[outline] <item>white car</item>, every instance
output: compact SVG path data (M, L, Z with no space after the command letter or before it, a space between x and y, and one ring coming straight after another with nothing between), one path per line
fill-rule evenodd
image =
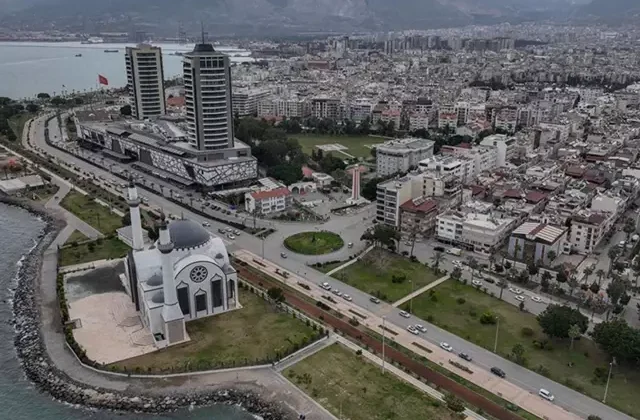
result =
M519 289L520 288L515 288L515 289L514 293L519 295L523 293L523 290Z
M517 291L518 289L511 287L508 288L509 292L516 294L517 294Z
M472 283L474 286L481 286L482 284L482 282L478 280L473 280Z
M407 312L406 311L402 311L398 314L401 316L405 318L410 318L411 315Z
M532 300L535 302L539 303L543 301L542 300L539 296L532 296L531 299Z
M525 297L521 295L516 295L515 298L517 300L523 302L525 301Z
M228 239L233 240L236 238L233 234L229 234L227 235Z
M420 324L416 324L414 328L423 333L427 333L427 329L422 325Z
M202 225L204 227L209 227L211 226L209 222L203 222Z
M418 335L419 333L417 329L413 326L412 327L411 325L407 327L407 330L411 333L415 335Z
M545 389L540 389L538 394L543 398L549 401L554 401L555 397L555 396Z
M454 266L460 268L462 268L463 265L461 261L457 260L454 260L453 263Z
M323 283L322 283L321 287L326 290L331 290L331 285L330 287L329 283L325 282Z
M236 229L236 230L233 231L233 233L237 236L238 236L242 233L240 231Z
M347 294L345 294L341 297L347 301L351 302L353 300L351 296Z
M339 296L339 297L343 295L342 294L338 289L334 288L332 291L333 294Z
M440 345L441 348L449 352L452 352L453 350L453 349L449 344L445 342L441 342Z

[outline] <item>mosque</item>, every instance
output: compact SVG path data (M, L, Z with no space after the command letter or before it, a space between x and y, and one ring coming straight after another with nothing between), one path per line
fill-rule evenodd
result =
M144 325L153 335L156 347L164 347L188 340L184 323L197 319L220 314L239 308L238 295L237 273L230 263L228 254L222 239L213 236L198 223L188 220L162 221L159 232L159 239L152 245L145 247L140 213L140 201L135 185L130 181L128 188L128 201L131 219L131 242L133 246L126 259L125 272L121 279Z

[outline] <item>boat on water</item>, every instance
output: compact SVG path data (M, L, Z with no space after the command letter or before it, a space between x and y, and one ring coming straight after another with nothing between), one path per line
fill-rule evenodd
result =
M81 44L99 44L104 43L104 40L102 38L96 37L91 37L86 40L81 42Z
M116 53L120 51L117 49L105 49L104 52L107 53Z
M82 54L76 54L75 57L82 57Z
M172 55L177 56L182 56L185 54L182 52L176 51L175 53L174 51Z

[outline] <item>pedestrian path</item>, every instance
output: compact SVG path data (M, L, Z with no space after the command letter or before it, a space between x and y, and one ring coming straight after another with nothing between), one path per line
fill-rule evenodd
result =
M431 283L415 291L408 295L393 303L392 306L397 307L410 300L420 295L428 290L437 286L441 284L451 277L447 275L442 277Z
M375 246L373 245L366 249L359 255L357 257L350 260L344 264L340 266L335 268L327 273L325 275L330 276L335 273L353 264L359 260L372 250L373 250Z

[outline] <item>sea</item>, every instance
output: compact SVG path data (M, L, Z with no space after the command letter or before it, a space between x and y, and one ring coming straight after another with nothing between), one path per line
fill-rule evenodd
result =
M103 420L117 419L123 420L254 420L258 417L249 414L236 407L224 406L216 406L180 411L164 415L146 415L93 411L68 405L55 401L48 395L39 391L27 380L19 363L13 343L14 331L9 321L12 317L11 299L12 291L16 284L16 276L24 258L35 245L39 234L43 231L46 223L25 210L0 203L0 278L0 408L0 420L84 420L88 419Z
M52 95L56 94L89 91L98 88L98 74L106 77L110 87L124 87L126 83L125 58L124 54L126 46L132 46L136 44L83 44L79 42L0 42L0 96L16 99L30 99L42 92ZM163 52L163 67L166 80L182 74L182 57L178 55L193 50L194 44L169 44L152 44L161 47ZM213 45L216 49L229 55L232 62L239 63L253 60L249 51L230 46Z

